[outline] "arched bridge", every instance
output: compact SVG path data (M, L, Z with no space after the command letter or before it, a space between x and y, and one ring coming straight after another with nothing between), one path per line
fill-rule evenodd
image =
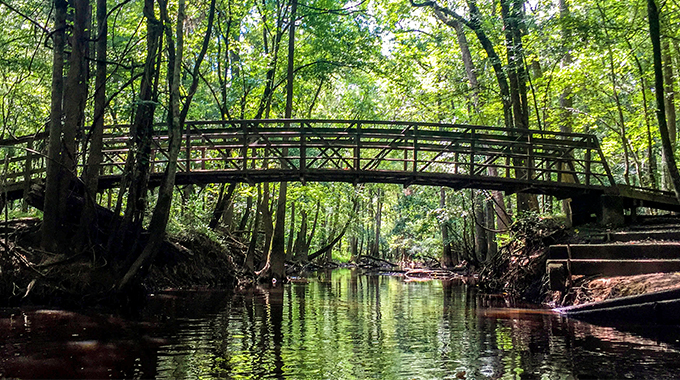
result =
M473 188L501 190L508 193L523 192L553 195L560 198L586 198L606 194L622 197L627 207L644 206L675 210L680 210L677 200L668 192L617 185L595 136L586 134L500 128L496 127L453 124L382 121L336 120L297 120L280 119L188 122L184 132L176 184L204 184L208 183L306 181L363 183L367 182L447 186L454 189ZM45 144L44 133L1 141L3 160L3 191L6 199L19 198L32 182L44 177L44 156L40 154ZM100 189L116 187L121 179L129 145L129 125L106 126ZM153 137L151 157L151 183L158 183L167 162L167 133L164 126L157 128Z

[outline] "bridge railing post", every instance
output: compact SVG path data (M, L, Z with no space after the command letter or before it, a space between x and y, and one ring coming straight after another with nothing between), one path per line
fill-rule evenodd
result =
M32 161L33 139L27 141L26 157L24 171L24 198L25 200L30 190L32 175ZM24 200L22 206L22 211L28 211L28 203Z
M526 165L527 173L527 177L526 179L530 181L534 179L534 156L533 135L530 131L527 135L527 144L528 142L527 151L527 160Z
M356 123L355 130L355 136L354 159L354 170L357 172L361 170L361 156L360 151L361 153L361 123Z
M418 162L418 152L419 148L418 143L418 126L414 125L412 129L413 133L413 172L415 173L417 172Z
M247 170L248 156L248 135L247 122L245 121L241 121L241 129L243 142L242 153L241 152L242 165L241 170L245 172Z
M307 154L306 147L306 123L300 123L300 157L299 168L301 176L303 179L306 169L306 158Z
M474 159L476 147L475 145L476 139L476 130L473 126L470 130L470 147L469 168L469 174L470 176L474 175Z
M587 145L587 146L584 159L585 159L585 182L586 186L590 186L591 172L591 160L592 154L591 152L592 138L591 138Z
M186 153L186 169L185 167L186 172L190 172L191 170L191 151L192 147L191 140L191 124L189 123L185 123L186 125L186 131L185 129L186 139L185 145Z

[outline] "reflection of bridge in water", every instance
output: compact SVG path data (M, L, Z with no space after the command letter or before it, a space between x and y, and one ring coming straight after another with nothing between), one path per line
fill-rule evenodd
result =
M617 185L603 155L596 137L592 135L453 124L344 120L282 120L254 120L189 122L183 136L181 156L176 181L177 185L217 183L301 181L410 184L445 186L456 189L471 188L500 190L510 193L520 192L553 195L559 198L572 198L576 215L581 211L590 215L593 205L602 203L618 209L642 206L672 210L680 210L677 200L668 192ZM44 158L34 152L45 148L45 135L40 134L1 141L4 155L12 155L5 161L3 194L9 199L19 199L30 185L44 176ZM121 181L130 142L128 126L111 126L106 129L100 189L116 187ZM161 130L154 133L150 163L152 184L159 184L167 158L168 133Z

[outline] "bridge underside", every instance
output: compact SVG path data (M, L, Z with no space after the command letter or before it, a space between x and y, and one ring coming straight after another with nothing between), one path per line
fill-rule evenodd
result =
M353 184L374 183L381 183L398 184L406 186L414 185L437 186L442 186L454 189L472 188L504 191L507 195L519 192L550 195L563 199L578 195L599 196L607 191L607 187L596 187L573 183L566 187L564 183L547 182L543 183L532 182L512 178L500 177L458 175L445 173L406 173L402 171L369 171L337 170L308 170L303 173L295 169L269 169L237 171L230 170L218 171L212 170L184 172L176 173L176 185L204 185L212 183L235 183L292 182L341 182ZM120 175L100 177L100 189L117 187L120 181ZM153 186L159 186L162 178L162 173L153 173L149 182Z

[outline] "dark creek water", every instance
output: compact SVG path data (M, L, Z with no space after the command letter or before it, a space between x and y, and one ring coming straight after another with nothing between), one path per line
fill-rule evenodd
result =
M508 379L680 378L680 333L677 326L636 328L632 326L601 327L565 319L545 312L489 307L489 302L478 296L473 287L439 281L411 282L393 276L362 276L349 269L326 273L270 291L257 290L235 295L219 292L168 292L154 295L145 309L133 319L85 311L77 312L19 309L0 310L0 377L87 378L222 378L245 379L275 378L306 379Z

